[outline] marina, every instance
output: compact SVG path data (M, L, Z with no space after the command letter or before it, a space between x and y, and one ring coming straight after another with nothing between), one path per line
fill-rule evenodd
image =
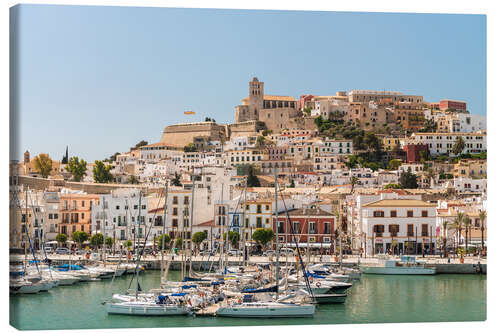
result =
M245 318L231 318L208 316L183 316L149 317L118 315L108 315L102 303L107 295L121 292L129 286L131 276L126 275L116 278L113 283L111 279L92 282L81 282L74 285L57 287L48 292L31 295L11 295L10 300L11 311L10 316L10 324L22 330L35 329L130 328L151 327L185 327L263 325L326 324L401 322L469 321L481 321L486 319L486 275L468 275L440 274L432 276L399 276L365 275L350 288L344 304L325 304L317 305L314 317L306 318L283 318L253 320ZM160 271L147 271L139 276L139 280L144 291L156 287L160 277ZM180 271L169 271L168 276L169 280L180 280Z

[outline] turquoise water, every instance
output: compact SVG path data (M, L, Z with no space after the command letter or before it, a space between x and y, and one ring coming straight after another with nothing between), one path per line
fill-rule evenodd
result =
M120 315L107 315L101 302L113 293L122 292L129 287L131 276L118 277L112 284L110 280L81 283L74 286L58 287L48 292L34 295L10 295L10 322L15 328L27 330L44 329L132 328L149 327L174 327L266 325L335 324L359 323L406 322L461 321L479 321L486 320L486 276L482 275L393 276L364 275L350 290L345 304L319 305L313 318L265 319L254 320L250 319L203 317L135 317ZM158 286L159 272L151 271L140 276L140 282L144 290ZM179 272L171 272L169 278L179 279Z

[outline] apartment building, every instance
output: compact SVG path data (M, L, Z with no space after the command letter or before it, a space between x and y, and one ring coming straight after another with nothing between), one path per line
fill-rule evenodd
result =
M465 144L464 150L461 153L479 153L487 151L487 138L486 134L480 133L413 133L407 143L418 144L427 144L430 154L434 156L444 154L454 156L452 151L454 146L457 141L458 137L462 137Z
M436 204L414 199L382 199L362 205L362 230L364 237L364 247L369 254L387 253L393 248L395 253L420 254L428 250L432 252L436 249Z
M59 225L59 233L62 233L71 236L74 231L83 231L91 235L92 225L91 214L93 207L99 205L99 195L82 193L83 192L74 193L70 193L70 191L66 191L59 194L59 215L61 219Z

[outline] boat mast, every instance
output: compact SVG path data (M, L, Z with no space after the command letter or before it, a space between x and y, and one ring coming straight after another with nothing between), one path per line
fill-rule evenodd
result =
M193 234L194 211L194 205L195 185L195 180L194 167L193 169L192 192L191 201L190 224L190 260L189 274L192 275L192 269L193 251L193 247L194 245L192 240ZM201 175L202 173L202 168L200 173Z
M163 274L165 270L164 263L164 259L165 239L166 219L167 202L168 190L168 180L166 180L165 183L164 205L163 217L162 226L162 238L161 259L161 268L160 283L162 282Z
M274 169L275 195L275 204L276 234L275 238L276 248L276 298L280 297L279 296L279 247L278 226L278 199L277 184L278 186L277 179L277 170L275 165Z
M138 275L139 273L138 267L139 263L139 256L140 255L136 254L136 261L137 261L135 269L136 271L136 299L138 295L139 285ZM138 216L138 220L137 222L140 226L141 218L141 202L142 192L143 191L139 190L139 205ZM138 239L139 241L139 238Z
M245 181L244 192L244 202L242 206L242 218L241 239L243 242L243 265L247 267L248 262L247 261L247 251L246 240L245 235L246 237L245 217L246 205L247 181Z

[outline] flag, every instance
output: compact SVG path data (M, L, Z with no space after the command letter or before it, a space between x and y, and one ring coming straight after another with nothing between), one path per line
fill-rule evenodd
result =
M188 110L189 111L184 111L184 114L187 115L193 115L196 113L194 111Z

